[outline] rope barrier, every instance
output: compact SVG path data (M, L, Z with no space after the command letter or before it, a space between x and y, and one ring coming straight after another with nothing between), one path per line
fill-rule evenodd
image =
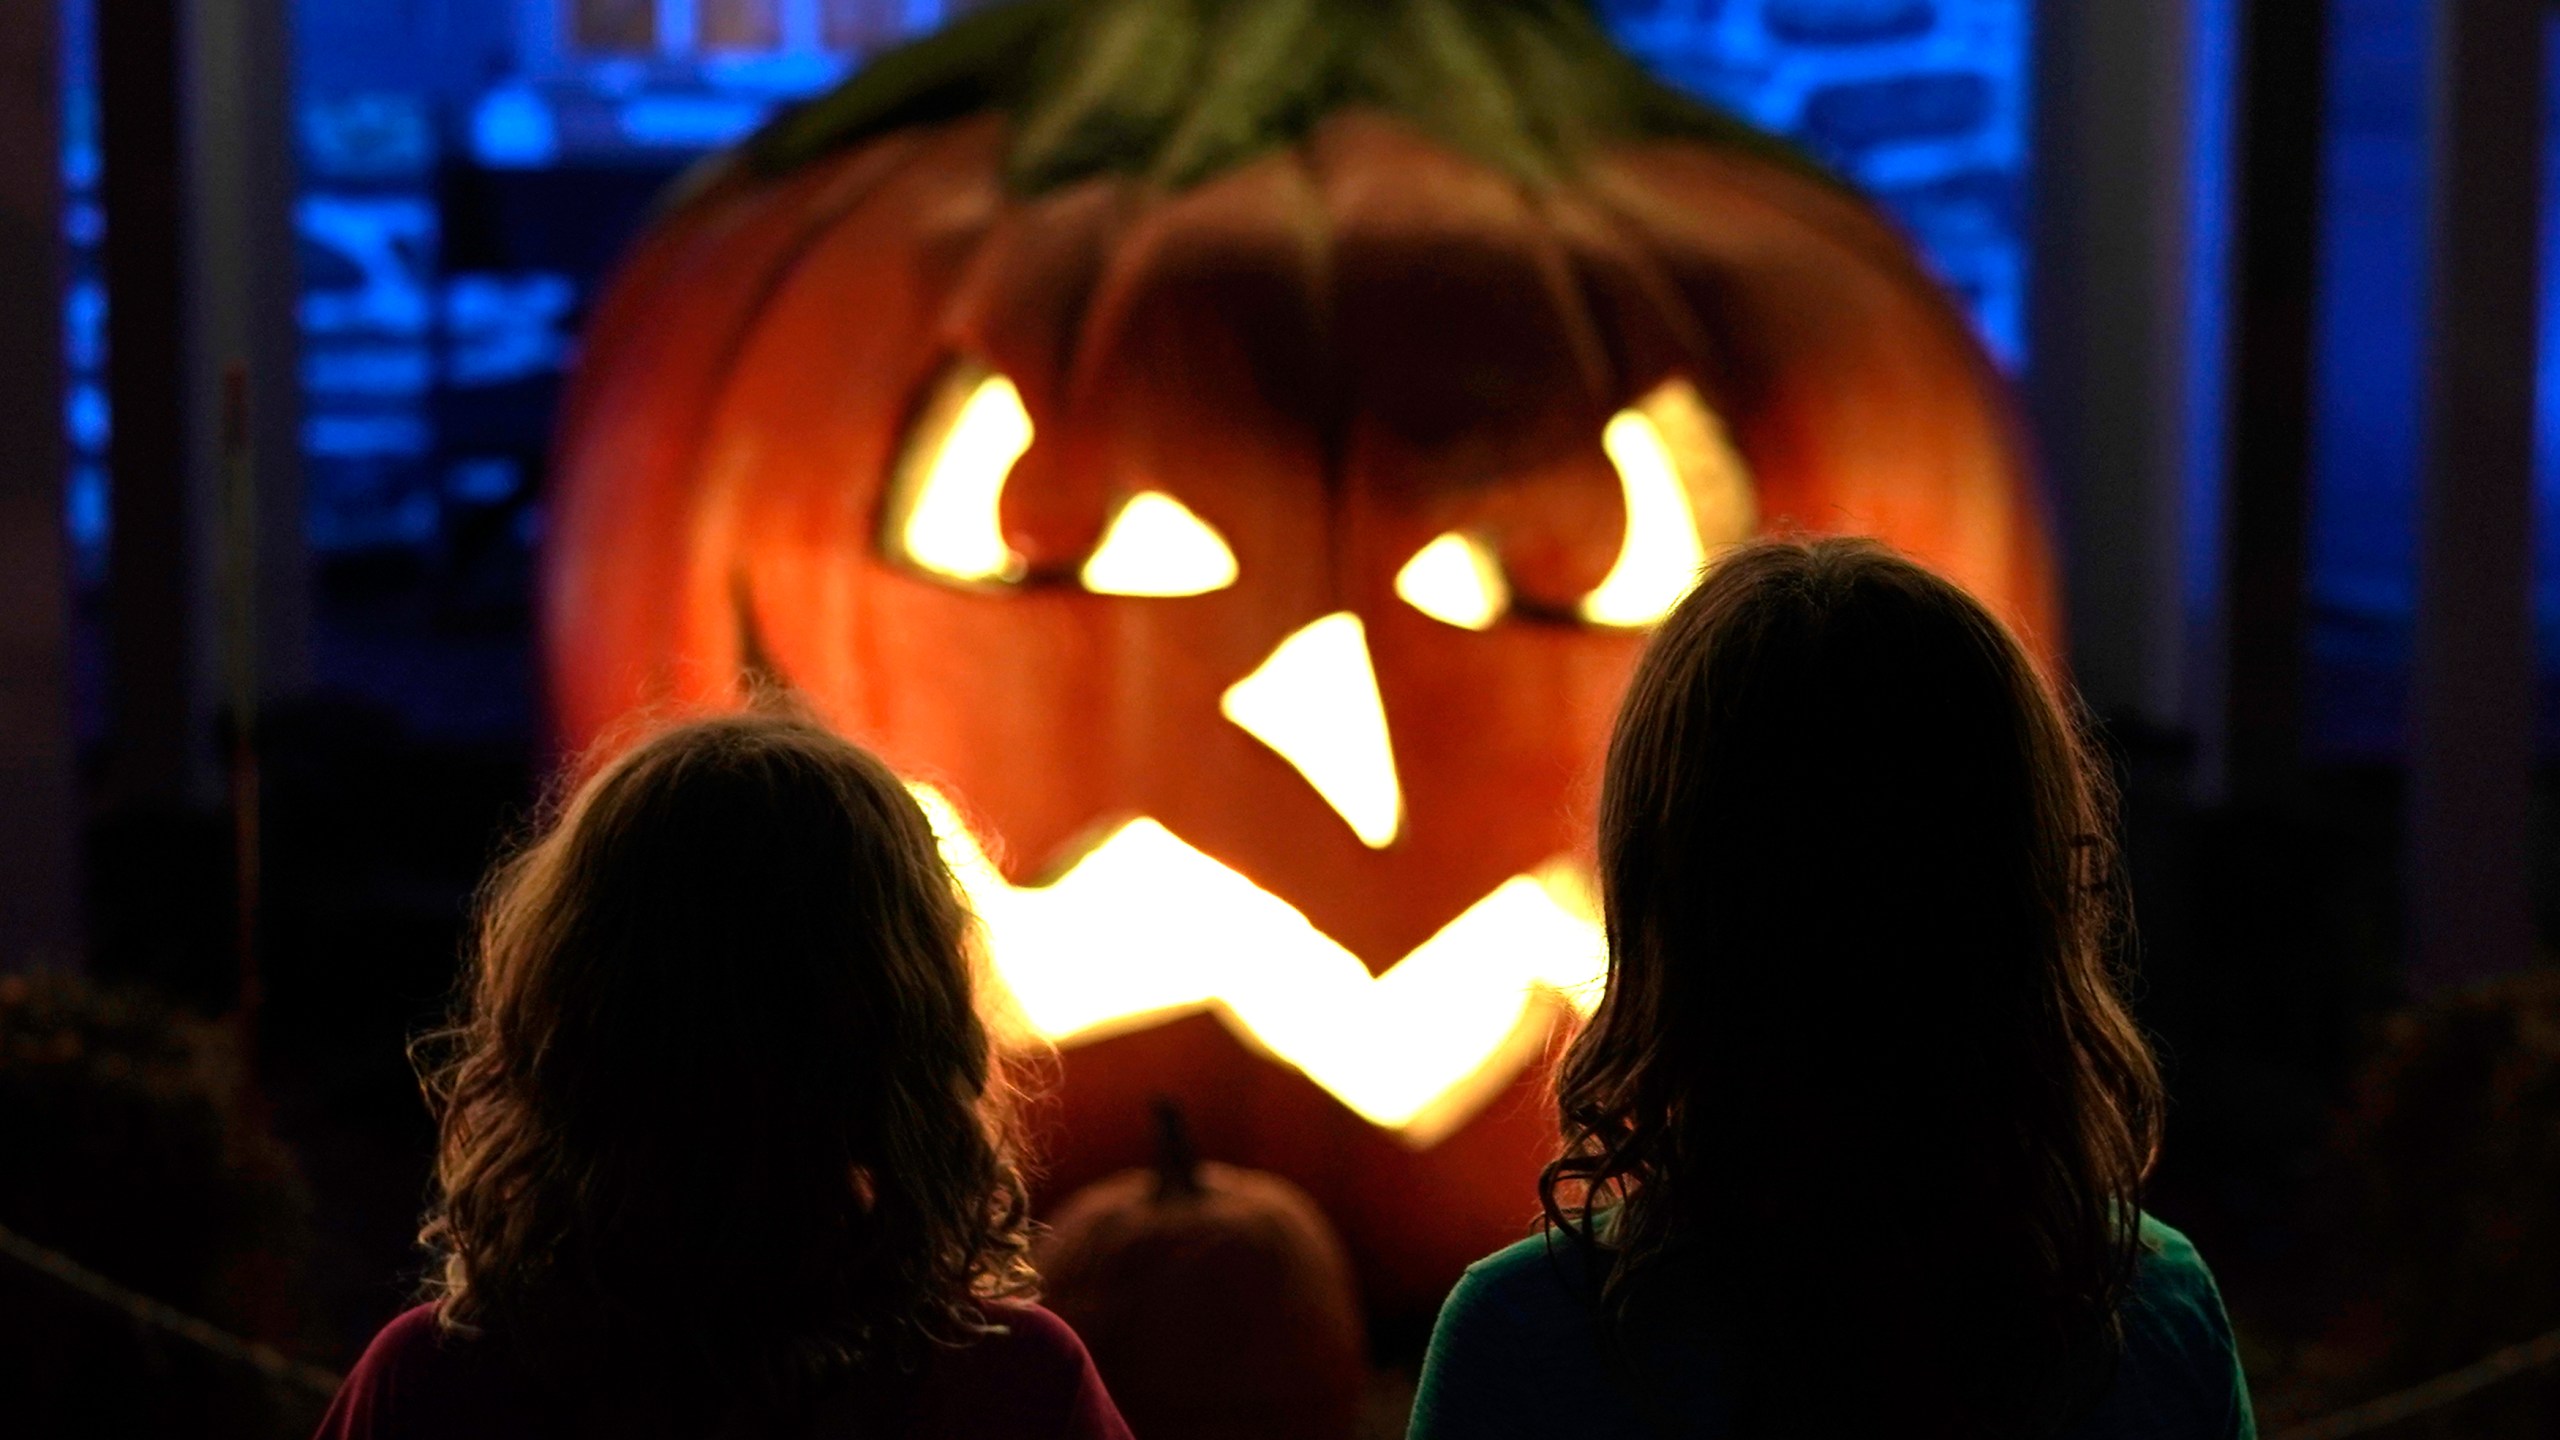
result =
M2451 1404L2505 1380L2560 1362L2560 1328L2498 1350L2467 1366L2278 1433L2272 1440L2346 1440Z
M0 1254L48 1276L86 1298L153 1329L181 1338L216 1356L255 1369L272 1382L306 1392L325 1400L335 1395L342 1379L336 1373L292 1358L267 1345L230 1334L209 1323L120 1284L0 1224Z

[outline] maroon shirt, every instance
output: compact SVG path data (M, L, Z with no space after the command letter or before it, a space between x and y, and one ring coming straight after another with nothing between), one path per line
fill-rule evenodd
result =
M936 1353L894 1422L862 1418L856 1406L801 1433L832 1440L1116 1440L1133 1440L1078 1337L1064 1321L1038 1304L989 1304L987 1317L1006 1329L969 1345ZM382 1330L346 1378L320 1426L317 1440L545 1440L564 1431L556 1405L540 1399L524 1379L481 1345L441 1333L431 1304L402 1313Z

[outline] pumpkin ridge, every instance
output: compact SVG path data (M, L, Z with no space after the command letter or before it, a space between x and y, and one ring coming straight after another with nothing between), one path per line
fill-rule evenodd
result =
M1023 389L1025 402L1036 419L1053 421L1064 417L1043 411L1072 409L1078 353L1108 273L1125 249L1126 237L1147 215L1141 198L1121 189L1106 193L1099 214L1073 216L1062 222L1026 207L1008 206L978 241L943 303L937 333L958 353L992 366ZM1050 295L1057 312L1037 326L1043 347L1006 366L1015 356L981 352L1010 350L1006 343L989 344L992 315L1032 294ZM1060 266L1052 277L1041 266L1055 263L1055 254L1040 247L1086 243L1090 262ZM1065 197L1072 203L1090 197Z
M1625 380L1606 340L1587 276L1583 274L1563 233L1534 193L1522 196L1534 258L1549 290L1558 323L1591 396L1604 413L1616 408Z
M685 448L698 458L712 431L718 408L717 394L725 394L740 358L779 295L787 289L811 254L849 217L897 181L909 168L934 159L942 147L931 142L937 137L914 136L899 148L858 169L860 159L848 163L847 172L819 192L819 199L799 221L795 232L757 276L754 290L741 299L719 347L720 354L709 370L716 394L699 417Z
M1564 245L1576 289L1602 343L1616 395L1637 396L1671 373L1684 373L1702 387L1711 383L1705 372L1714 362L1714 348L1703 326L1680 298L1661 263L1615 212L1585 191L1569 196L1540 197L1540 217ZM1657 330L1664 354L1650 358L1637 351L1629 322L1639 320ZM1610 286L1607 268L1615 265L1620 285Z
M1741 403L1730 344L1710 315L1705 314L1677 278L1678 258L1667 247L1661 210L1671 205L1643 177L1621 176L1614 185L1594 187L1587 195L1595 219L1617 237L1637 266L1644 292L1689 354L1690 379L1706 396L1713 411L1728 425L1734 423ZM1649 216L1637 202L1639 197L1657 212Z
M774 300L808 256L839 223L933 148L915 139L896 152L885 154L863 172L849 173L820 191L820 200L795 225L794 232L757 276L754 289L739 301L719 343L719 354L707 370L715 386L724 386L739 357ZM705 405L683 447L697 458L709 436L717 403Z
M1538 186L1570 181L1588 152L1606 144L1672 137L1743 150L1837 188L1848 188L1801 150L1658 81L1609 37L1585 0L1014 0L972 13L932 36L885 53L837 89L785 112L746 144L747 165L778 175L879 135L984 110L1002 111L1014 124L1004 171L1015 192L1034 195L1103 173L1141 176L1168 189L1183 190L1306 137L1329 115L1355 106L1382 110L1469 159Z
M752 286L734 300L719 319L719 336L702 374L708 384L722 387L785 276L839 221L926 148L919 137L906 137L848 164L847 174L813 185L816 195L831 198L790 222L790 233L778 241L770 265L756 272ZM667 443L685 458L660 462L665 468L682 471L698 462L713 425L716 406L708 400L680 424L680 433ZM688 262L683 247L651 262L659 268L618 275L611 291L614 297L647 295L662 286ZM570 416L578 416L614 378L592 357L579 371L567 403ZM543 628L557 631L587 598L565 586L546 603ZM633 680L641 694L658 700L677 688L667 674L659 670ZM565 487L573 498L560 501L560 535L576 535L594 524L580 525L570 508L584 487ZM732 230L720 234L683 236L684 246L731 244L743 220L732 217ZM790 203L788 194L771 191L744 197L749 205ZM708 206L713 189L708 186L695 207ZM567 541L556 539L548 543L555 551ZM554 705L570 702L555 692ZM661 615L651 623L673 623Z
M1319 358L1335 353L1335 217L1324 202L1316 172L1304 150L1290 149L1258 159L1285 172L1293 200L1277 229L1266 227L1267 214L1240 228L1233 213L1198 214L1200 206L1222 198L1208 186L1179 194L1147 193L1094 279L1082 306L1064 394L1072 413L1127 412L1125 397L1150 390L1149 377L1166 373L1162 352L1168 315L1204 315L1220 308L1203 290L1199 265L1202 251L1220 253L1233 268L1222 272L1229 284L1242 272L1269 286L1252 290L1256 301L1277 301L1300 329L1258 329L1268 345L1247 348L1257 395L1291 397L1256 421L1303 428L1315 442L1327 483L1339 477L1351 404L1339 375ZM1220 232L1286 237L1289 259L1265 270L1256 256L1219 246ZM1248 166L1221 178L1226 185L1260 183Z
M688 468L707 465L729 409L736 404L742 368L782 299L802 279L810 262L851 222L900 188L944 173L965 172L973 150L985 150L986 128L965 123L935 132L911 132L892 137L895 143L841 158L839 175L831 178L799 220L794 235L756 273L753 289L738 301L707 371L707 400L680 441ZM787 647L774 644L760 607L741 608L739 600L754 601L757 576L744 561L715 557L707 564L687 562L701 593L692 610L710 620L701 640L719 660L713 684L734 696L756 673L768 673L795 690L802 681L783 660ZM713 517L725 514L736 476L697 487L691 497L689 522L699 549L712 534L721 537L707 547L714 553L734 547L734 537L715 528ZM683 687L661 683L660 691L673 694ZM752 638L759 654L738 648Z

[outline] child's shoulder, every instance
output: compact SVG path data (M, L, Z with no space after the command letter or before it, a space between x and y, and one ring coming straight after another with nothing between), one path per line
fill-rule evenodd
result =
M988 1302L982 1309L991 1329L968 1343L942 1352L927 1377L916 1433L929 1436L971 1437L1066 1436L1126 1440L1127 1434L1080 1338L1066 1321L1036 1302Z
M1590 1277L1595 1262L1587 1245L1561 1229L1547 1227L1469 1265L1460 1284L1495 1293L1539 1288L1560 1283L1575 1283Z
M1442 1325L1491 1325L1511 1330L1583 1329L1609 1265L1605 1253L1560 1229L1548 1227L1470 1265L1449 1294L1442 1311Z
M1029 1391L1075 1390L1093 1366L1083 1341L1066 1321L1045 1307L1029 1301L1008 1300L988 1302L982 1307L987 1330L943 1354L936 1366L945 1385L1001 1385Z
M2156 1306L2165 1303L2194 1305L2210 1299L2217 1312L2220 1304L2216 1282L2202 1255L2184 1233L2146 1213L2142 1217L2140 1229L2141 1247L2135 1270L2133 1291L2136 1298Z
M372 1340L349 1375L350 1382L359 1377L374 1377L384 1380L405 1377L461 1363L470 1342L444 1325L438 1303L429 1302L416 1305L388 1321Z
M430 1301L415 1305L387 1322L377 1336L375 1343L403 1349L425 1345L440 1345L447 1334L441 1318L441 1305Z
M319 1431L321 1440L393 1440L397 1437L472 1434L495 1436L511 1434L523 1400L477 1345L442 1322L438 1306L429 1302L403 1312L384 1325L346 1376Z
M1051 1310L1033 1301L1010 1300L991 1302L984 1307L986 1317L993 1329L978 1343L1026 1358L1032 1357L1079 1367L1086 1359L1085 1345L1070 1325Z

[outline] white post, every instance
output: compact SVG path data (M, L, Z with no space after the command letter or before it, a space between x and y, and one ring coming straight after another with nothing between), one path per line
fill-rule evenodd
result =
M2190 381L2198 348L2188 296L2199 262L2191 179L2204 79L2197 74L2196 24L2202 0L2082 0L2038 7L2027 383L2045 470L2059 511L2071 658L2076 682L2099 712L2169 731L2197 725L2188 682L2187 549L2194 434L2210 421Z
M203 584L217 588L227 559L221 503L226 481L225 393L234 372L246 372L249 454L255 470L255 669L263 695L293 694L308 684L309 581L300 478L299 284L296 257L291 0L194 0L186 38L192 96L185 137L189 218L185 424ZM207 695L218 694L223 667L217 605L207 604L200 646Z

